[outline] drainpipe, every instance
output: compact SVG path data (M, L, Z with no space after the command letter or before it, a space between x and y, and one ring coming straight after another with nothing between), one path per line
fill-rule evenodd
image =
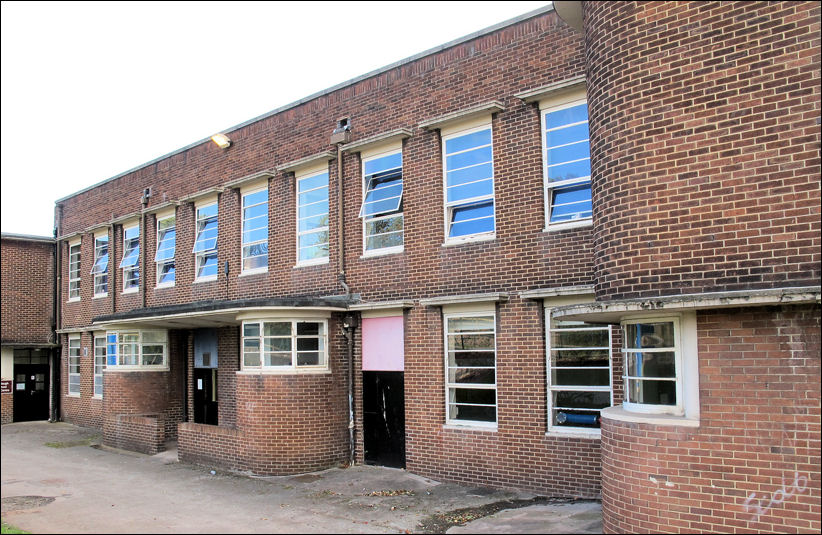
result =
M347 376L348 382L349 430L349 456L350 462L349 466L354 466L355 460L354 421L353 379L354 330L357 326L357 317L351 314L347 314L343 319L343 323L341 327L342 332L346 339L347 343L347 354L348 372Z
M108 276L109 280L109 288L111 297L112 309L112 314L116 313L116 297L117 293L116 288L116 275L118 268L116 267L116 242L115 225L112 220L109 227L110 238L109 243L109 260L108 264L109 268L109 272Z
M141 199L142 210L141 210L140 233L141 233L140 240L140 278L139 282L141 291L141 296L142 308L146 308L146 271L145 256L146 244L145 240L146 232L146 226L147 214L145 213L148 202L148 198L145 192Z
M347 284L345 272L344 241L343 189L343 153L341 144L337 143L337 168L338 172L337 183L337 195L338 235L339 267L338 280L340 284L346 292L346 299L350 298L351 293L350 288Z
M53 311L52 315L53 321L52 333L54 337L54 341L58 348L61 347L59 336L56 331L60 326L62 279L61 273L62 269L62 245L58 238L61 234L62 210L62 205L57 204L55 208L55 221L53 230L55 242L53 265L54 269L53 279L54 283L53 292ZM56 422L59 418L59 394L60 390L59 377L59 364L60 352L55 348L51 348L50 379L50 422Z

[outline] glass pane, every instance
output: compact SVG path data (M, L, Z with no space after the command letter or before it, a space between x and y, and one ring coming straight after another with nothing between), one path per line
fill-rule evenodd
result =
M243 362L245 367L257 367L261 364L259 352L255 352L246 350L243 356Z
M592 215L591 188L589 181L575 186L551 189L551 211L550 222L555 223L572 220L591 217Z
M290 352L285 353L279 352L281 353L265 353L265 359L264 366L291 366L292 361Z
M290 337L286 338L266 338L263 340L264 346L264 351L269 352L290 352L292 348L291 345L291 338Z
M215 252L214 254L210 254L200 257L200 268L197 277L202 277L217 276L217 256Z
M327 207L327 203L329 196L328 188L320 188L322 189L311 190L298 194L298 202L300 206L303 206L311 204L316 204Z
M494 385L495 381L495 369L467 368L452 369L454 368L448 370L449 374L449 382L454 383L488 384Z
M609 353L608 349L588 349L584 350L554 350L551 352L552 358L551 366L566 367L570 366L579 367L609 366Z
M454 335L448 335L448 349L485 349L494 350L494 334L456 334Z
M446 140L445 154L450 154L483 145L491 144L491 129L489 128L484 130Z
M493 389L480 389L458 388L450 388L450 401L454 403L487 404L491 405L496 404L496 391Z
M575 178L590 177L591 173L590 164L590 159L586 159L580 161L555 165L549 165L548 170L548 177L549 181L554 181L567 180Z
M297 322L297 335L318 335L322 334L322 324L313 322Z
M298 352L297 357L297 366L312 366L321 364L320 359L320 352Z
M158 230L164 231L165 230L171 229L175 227L176 221L176 217L170 217L159 220L158 225Z
M667 348L674 347L674 324L670 322L662 323L628 324L624 324L625 336L625 346L628 348Z
M486 146L484 147L459 153L446 158L446 167L448 171L490 162L492 159L492 146Z
M268 190L262 190L257 192L247 194L243 196L243 205L246 206L255 205L261 203L267 203L268 197ZM267 207L263 206L264 211L267 211Z
M260 332L260 327L259 323L245 323L243 326L243 337L254 337L259 336Z
M491 351L473 351L463 352L449 351L448 355L449 359L449 366L471 367L472 366L495 366L495 353Z
M609 330L591 330L569 331L559 331L553 330L551 344L553 348L592 347L609 347Z
M267 267L268 263L268 259L267 255L263 256L258 256L248 257L243 260L243 270L245 271Z
M636 403L658 405L676 405L676 386L675 381L647 381L628 379L628 397L630 402Z
M243 340L243 344L244 352L260 352L260 343L259 339L255 338L248 338Z
M496 422L496 407L492 406L473 406L454 404L449 406L449 415L451 420L457 420L491 422Z
M155 343L165 343L166 339L166 332L148 331L143 331L142 336L143 342L146 343L152 342Z
M403 232L395 232L397 233L383 234L379 234L372 236L366 238L366 250L373 250L391 247L398 247L403 245Z
M588 392L566 391L555 391L553 394L553 403L554 407L565 408L592 408L596 409L609 407L611 403L610 396L610 392Z
M449 318L447 326L449 333L456 333L476 331L494 331L494 316L481 316L479 317L459 317Z
M447 191L447 198L448 202L452 202L484 196L493 194L493 180L487 179L460 185L449 187Z
M298 192L302 192L324 186L328 187L328 174L329 173L325 172L311 177L302 178L298 180Z
M610 386L610 374L608 369L576 369L554 368L552 371L552 385L561 386Z
M548 164L550 165L584 159L590 157L590 149L588 141L581 141L568 144L553 148L548 149L547 153L548 159Z
M378 158L367 160L364 165L364 174L368 176L391 169L394 169L402 166L402 154L398 152L390 155Z
M291 322L264 322L264 336L291 336Z
M450 187L486 179L491 180L493 176L493 168L491 163L489 163L467 168L450 171L446 173L447 186Z
M211 205L202 207L197 209L197 219L200 220L211 217L216 217L218 214L218 206L216 203Z
M553 147L575 141L586 140L589 138L589 126L587 122L577 125L546 132L546 147Z
M298 231L303 232L328 227L328 217L327 208L323 208L318 215L307 217L298 221Z
M588 107L586 102L575 106L555 111L549 112L545 114L545 122L547 128L555 128L564 125L584 121L588 121Z
M675 378L675 352L640 353L626 353L627 367L627 375L637 377L652 377Z
M556 409L552 411L553 415L553 424L564 427L587 428L596 429L600 427L600 415L599 411L587 410Z

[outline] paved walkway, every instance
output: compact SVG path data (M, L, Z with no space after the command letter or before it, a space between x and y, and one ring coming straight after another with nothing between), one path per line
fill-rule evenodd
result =
M2 425L1 474L2 516L6 522L33 533L405 533L448 530L448 533L601 533L598 502L532 505L485 516L509 500L514 507L530 503L533 495L440 483L399 470L365 466L294 476L258 478L240 476L176 462L173 452L152 456L98 448L98 432L63 423L34 422Z

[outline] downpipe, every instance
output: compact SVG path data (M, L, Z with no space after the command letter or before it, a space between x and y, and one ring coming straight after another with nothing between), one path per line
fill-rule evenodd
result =
M347 345L347 359L348 371L347 375L348 383L348 397L349 419L348 430L349 428L349 466L354 466L355 462L355 445L354 432L355 424L354 415L353 382L354 336L354 331L357 326L357 317L351 314L347 314L343 319L341 330L346 339Z

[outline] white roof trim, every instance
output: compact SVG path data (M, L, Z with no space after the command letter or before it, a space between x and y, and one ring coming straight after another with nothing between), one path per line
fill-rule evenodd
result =
M399 300L395 301L369 302L358 303L350 305L348 308L353 311L380 310L384 309L409 308L413 308L414 304L413 300Z
M264 170L224 183L223 187L227 189L230 188L238 188L246 184L259 180L267 179L275 176L275 170Z
M578 76L555 82L530 90L513 95L527 103L536 102L548 95L562 90L573 89L586 84L586 77L583 75Z
M468 108L430 119L422 121L417 125L424 129L441 129L452 124L466 121L482 115L489 115L504 110L504 107L501 102L495 100Z
M595 289L594 285L581 285L577 286L573 286L535 289L518 292L521 299L541 299L562 296L585 295L594 293Z
M346 152L360 152L364 149L372 145L387 144L393 141L402 140L412 136L412 130L405 128L402 128L375 135L361 140L355 141L343 146L342 150Z
M308 167L325 163L336 158L336 153L327 149L326 151L312 155L277 166L276 170L279 172L293 172L301 168Z

